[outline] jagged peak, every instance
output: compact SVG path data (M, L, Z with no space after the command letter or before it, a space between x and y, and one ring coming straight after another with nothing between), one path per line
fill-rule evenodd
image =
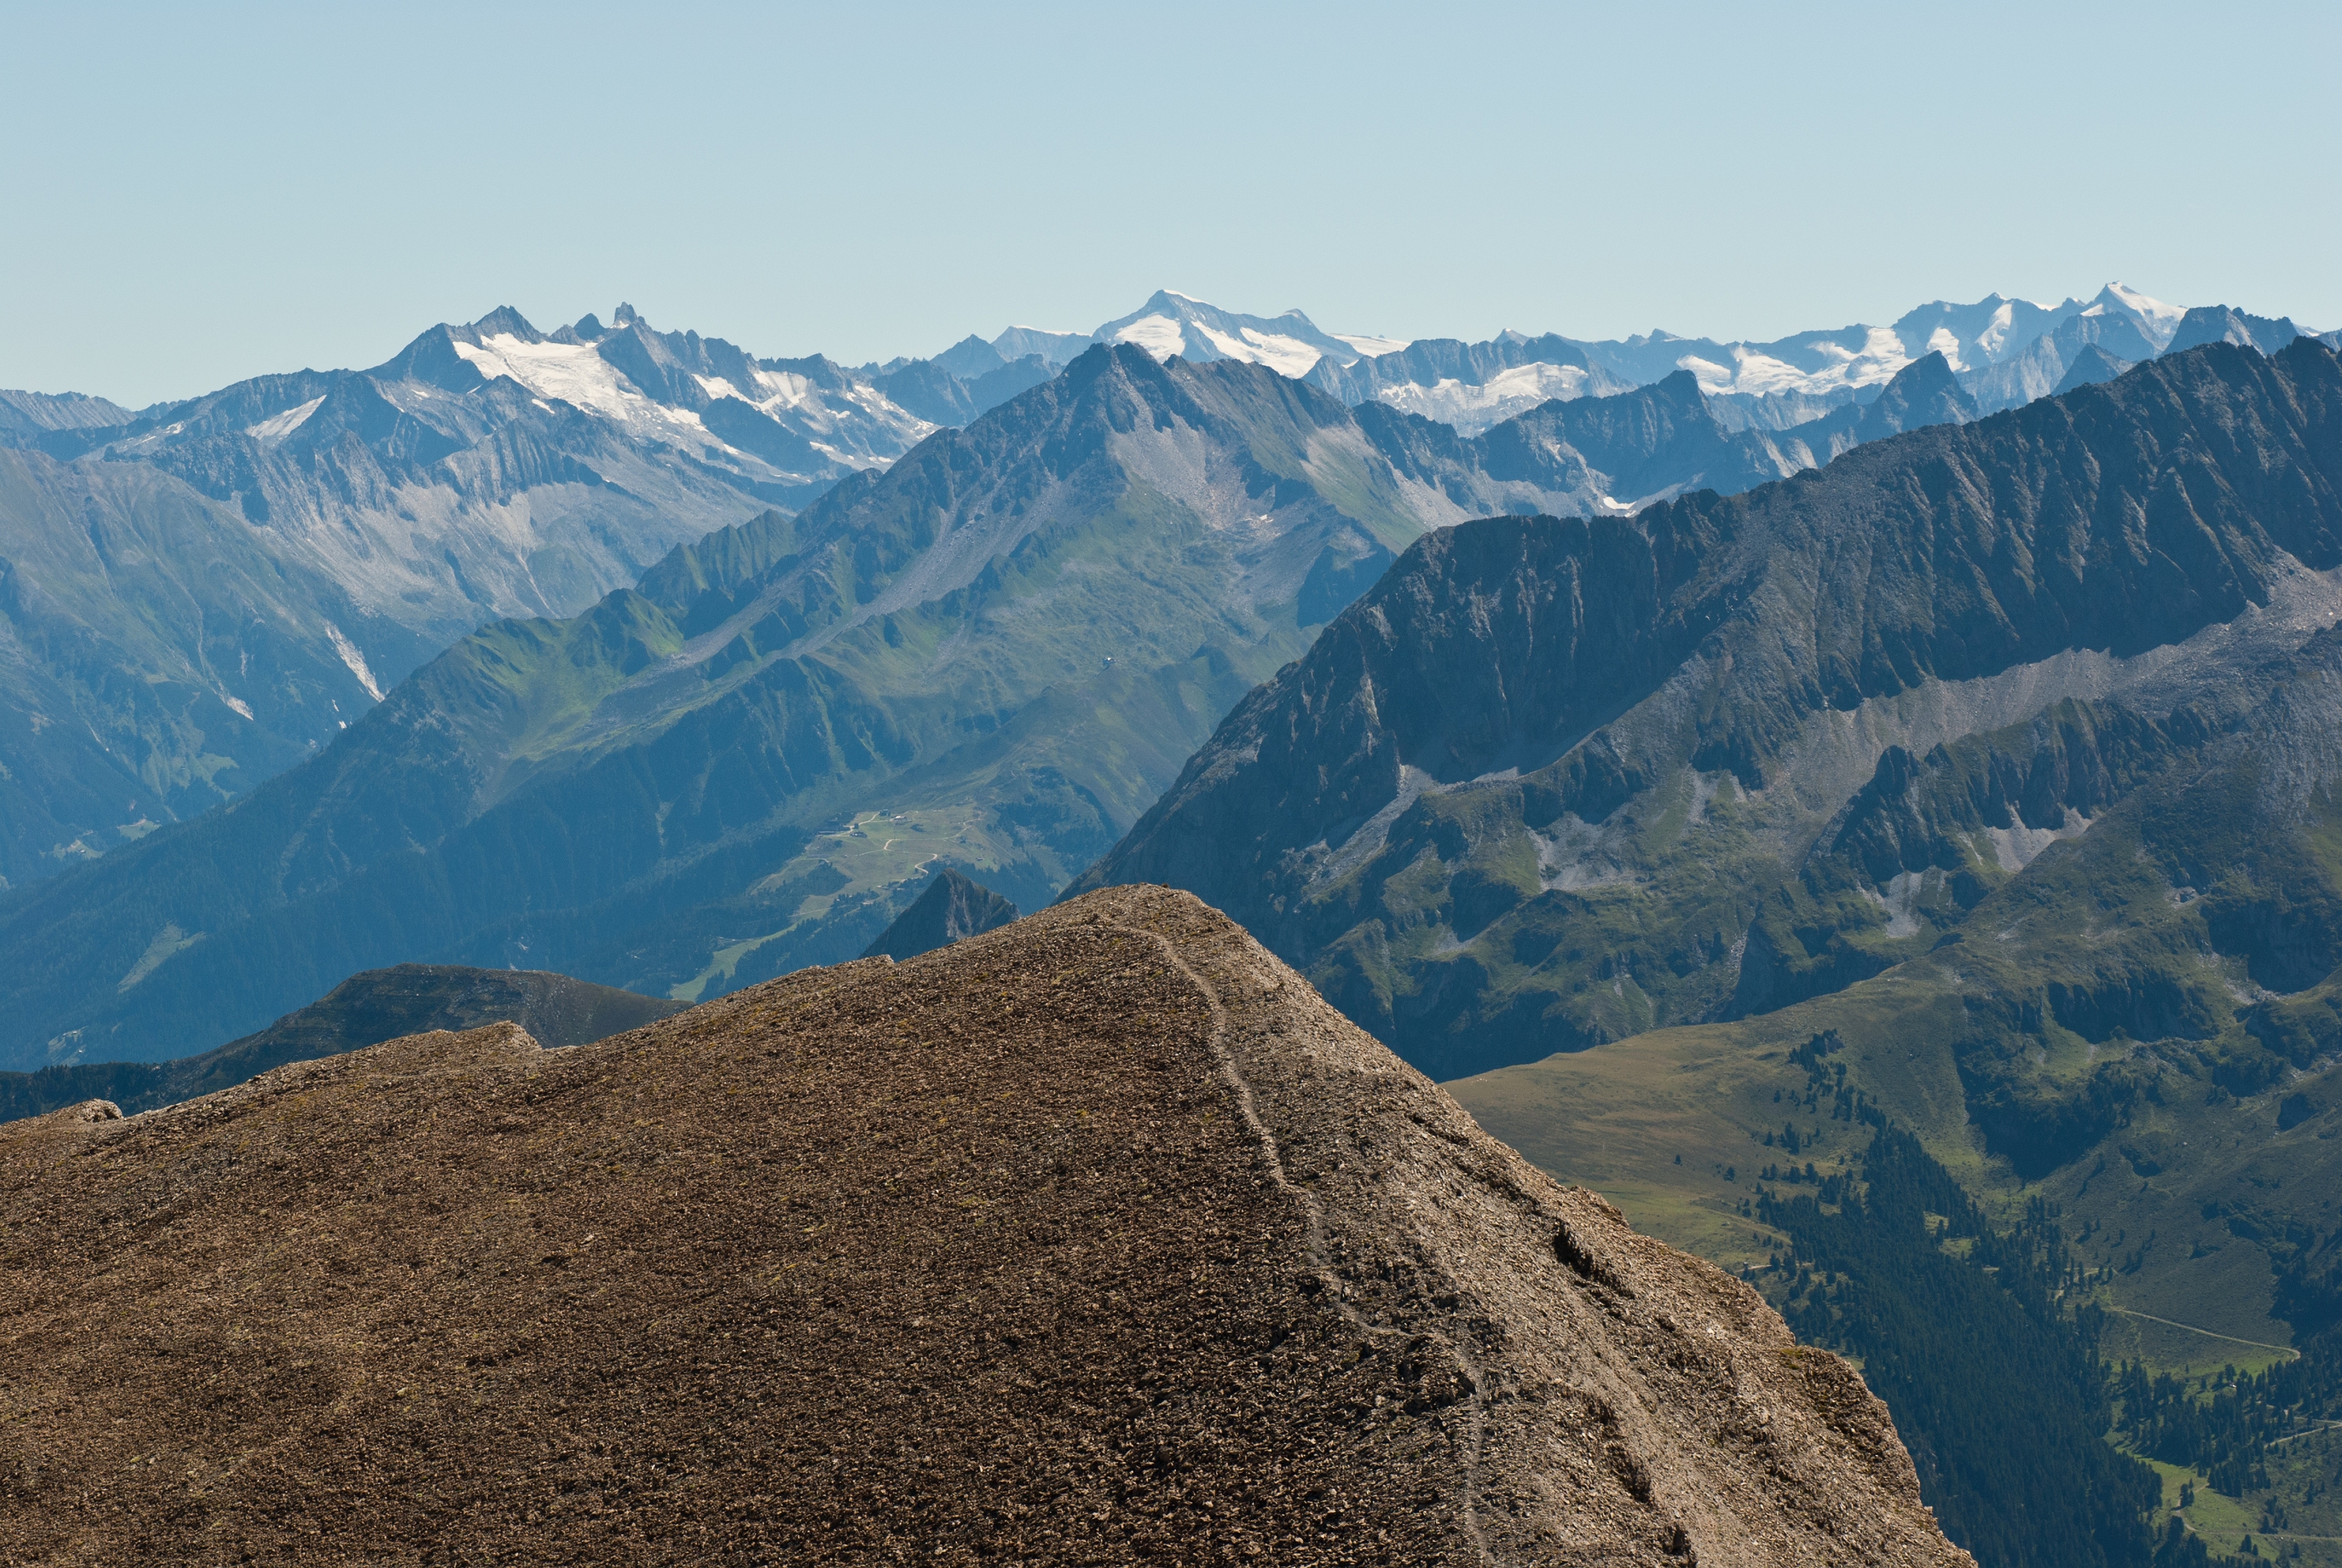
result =
M478 337L511 335L525 343L537 343L545 341L544 337L515 307L500 305L469 325L472 332Z

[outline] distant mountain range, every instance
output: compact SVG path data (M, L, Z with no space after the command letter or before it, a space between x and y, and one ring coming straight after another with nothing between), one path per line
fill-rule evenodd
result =
M1134 343L1162 359L1175 354L1196 363L1235 357L1307 379L1350 404L1378 400L1474 434L1550 399L1609 394L1688 370L1707 395L1738 404L1737 424L1780 429L1868 396L1916 360L1940 352L1980 413L1993 413L2047 394L2059 385L2082 348L2097 343L2125 365L2207 341L2248 343L2269 354L2301 333L2288 321L2251 316L2221 305L2185 311L2115 283L2087 302L2070 298L2052 307L1994 295L1970 305L1930 302L1886 326L1857 325L1762 342L1689 338L1661 331L1620 340L1586 340L1507 332L1482 344L1449 339L1406 341L1324 333L1297 309L1272 318L1236 315L1171 291L1159 291L1137 310L1083 335L1011 327L988 345L972 337L951 350L955 364L986 369L1011 355L1037 355L1061 364L1093 343Z
M2114 285L2089 303L1928 305L1885 329L1858 326L1755 345L1654 335L1607 343L1507 333L1486 343L1391 340L1321 332L1304 315L1244 316L1166 291L1088 335L1017 328L923 359L846 368L825 358L761 359L719 338L654 330L629 307L544 333L510 309L429 331L371 371L293 372L136 412L79 394L0 393L0 886L27 885L241 794L322 747L437 651L487 620L573 615L637 578L669 549L772 509L784 515L1058 375L1070 357L1106 341L1195 364L1256 362L1348 403L1398 481L1435 495L1409 514L1436 520L1484 511L1615 512L1703 486L1730 491L1825 462L1855 443L1917 424L1966 418L2108 377L2171 346L2221 340L2274 352L2296 328L2221 305L2184 312ZM1619 395L1656 388L1636 414L1659 423L1622 434ZM1562 414L1593 399L1608 413Z
M375 369L270 375L133 414L98 398L0 392L0 886L25 884L228 799L316 751L427 659L484 622L515 615L569 616L634 581L673 547L772 508L805 505L844 477L887 464L943 425L964 421L1055 372L1035 358L963 381L926 364L851 372L823 358L757 359L721 339L656 331L624 305L607 327L592 316L546 335L507 308L465 325L436 325Z
M494 623L415 674L319 754L222 812L155 834L0 904L0 1064L183 1054L254 1028L358 971L407 959L551 969L695 1000L791 968L858 954L940 867L954 865L1025 907L1042 905L1136 820L1244 692L1286 663L1425 531L1497 512L1616 514L1692 489L1736 491L1807 468L1902 423L1967 416L1940 355L1915 362L1875 401L1781 433L1726 429L1687 372L1620 395L1549 403L1475 437L1375 402L1351 409L1310 385L1230 357L1201 365L1103 345L960 430L939 431L886 470L856 472L793 518L776 509L685 546L576 618Z

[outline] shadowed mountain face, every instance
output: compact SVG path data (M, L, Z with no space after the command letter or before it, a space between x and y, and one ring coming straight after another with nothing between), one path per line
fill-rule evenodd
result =
M14 1350L0 1555L167 1563L494 1553L523 1535L542 1560L607 1562L646 1542L685 1542L696 1561L871 1562L906 1539L946 1555L1016 1561L1535 1562L1955 1564L1884 1409L1837 1357L1799 1345L1747 1285L1628 1231L1607 1203L1532 1170L1218 915L1167 890L1110 892L915 960L804 972L616 1039L549 1054L515 1027L425 1035L272 1073L245 1086L125 1122L97 1103L0 1129L0 1212L43 1220L8 1232L0 1329Z
M1857 981L1917 949L1905 884L1852 870L1833 883L1808 858L1893 761L2032 719L2067 699L2116 700L2157 722L2298 647L2342 607L2328 573L2342 563L2342 376L2333 352L2304 341L2274 357L2220 345L2152 362L2115 381L1976 424L1937 426L1859 447L1822 471L1730 498L1696 494L1622 521L1489 520L1427 536L1291 667L1246 698L1128 837L1076 885L1169 881L1227 907L1350 1014L1436 1076L1454 1076L1676 1024L1767 1011ZM1994 860L1994 878L2019 866L2067 820L2044 804Z
M375 614L324 565L290 555L274 536L173 476L139 464L91 459L68 464L40 452L0 449L0 884L21 888L135 841L164 824L193 816L315 754L440 644L435 636Z
M956 871L946 867L861 955L866 957L886 956L899 962L1006 924L1017 918L1016 906Z
M105 1099L133 1114L228 1088L283 1064L338 1054L415 1033L474 1030L497 1021L514 1023L549 1049L586 1044L669 1016L686 1005L549 974L444 965L403 964L353 976L317 1002L288 1014L263 1031L208 1052L163 1063L113 1062L51 1067L30 1074L0 1074L0 1120L37 1115L92 1098Z
M1290 660L1424 531L1491 511L1602 511L1692 484L1736 488L1812 460L1792 434L1726 433L1686 375L1620 397L1550 404L1472 440L1377 406L1354 412L1306 385L1235 359L1201 366L1103 347L966 427L936 434L881 474L850 477L796 518L772 513L683 548L575 620L501 622L470 636L403 684L331 747L225 814L117 851L55 886L0 902L0 1062L103 1061L249 1030L356 971L406 960L544 968L686 1000L864 950L942 864L958 867L1026 908L1045 903L1126 831L1245 692Z

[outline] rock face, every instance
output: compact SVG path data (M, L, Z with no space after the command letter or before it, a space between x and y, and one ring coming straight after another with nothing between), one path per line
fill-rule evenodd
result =
M882 956L903 961L1014 922L1018 913L1014 904L956 871L946 867L862 955L866 958Z
M0 1556L124 1562L474 1555L525 1538L538 1561L865 1562L891 1558L1441 1563L1954 1563L1883 1408L1841 1361L1797 1344L1752 1290L1629 1229L1603 1200L1539 1175L1214 911L1167 889L1112 889L917 960L800 972L630 1034L550 1056L517 1027L425 1035L274 1072L243 1087L126 1121L94 1104L0 1129Z
M499 1021L515 1023L550 1049L588 1043L672 1015L686 1004L579 981L559 974L409 964L355 974L323 998L261 1031L208 1052L160 1063L115 1062L50 1067L33 1073L0 1073L0 1121L35 1115L81 1101L100 1097L132 1112L148 1110L233 1086L275 1067L355 1050L405 1035L442 1030L468 1031Z

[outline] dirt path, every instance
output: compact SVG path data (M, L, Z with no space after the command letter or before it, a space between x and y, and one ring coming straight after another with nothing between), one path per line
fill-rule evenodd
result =
M2279 1352L2298 1359L2300 1353L2291 1347L2247 1340L2216 1333L2197 1326L2124 1308L2109 1306L2107 1311L2160 1323L2222 1341Z

